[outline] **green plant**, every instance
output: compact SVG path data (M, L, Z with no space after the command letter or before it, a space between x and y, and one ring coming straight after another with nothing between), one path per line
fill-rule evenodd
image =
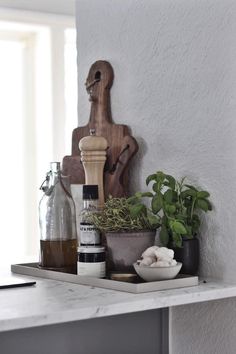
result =
M210 195L207 191L203 191L198 189L194 186L185 183L185 177L178 181L172 176L159 171L154 174L149 175L146 180L147 186L152 180L152 192L146 193L140 193L140 197L147 196L151 198L151 209L154 215L156 215L159 220L160 226L160 237L161 243L165 246L170 244L174 247L181 247L183 237L192 238L196 236L200 226L200 221L199 212L202 211L206 212L212 210L212 206L208 199Z
M152 213L142 202L142 198L140 194L137 196L133 196L129 198L117 198L109 197L105 203L102 212L97 214L93 215L93 222L98 229L105 232L112 231L142 230L149 229L155 229L160 226L158 217L152 214ZM150 193L143 193L143 196L150 196Z

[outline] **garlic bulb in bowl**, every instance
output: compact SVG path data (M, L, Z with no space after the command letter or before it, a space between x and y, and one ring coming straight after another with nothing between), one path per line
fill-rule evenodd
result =
M142 255L142 259L137 261L134 265L135 270L138 275L143 279L147 281L153 281L171 279L175 278L180 271L181 267L182 267L182 263L177 263L174 257L174 250L164 247L153 246L144 251Z

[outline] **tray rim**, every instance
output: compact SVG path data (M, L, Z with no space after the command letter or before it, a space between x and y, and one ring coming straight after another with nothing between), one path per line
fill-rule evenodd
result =
M29 263L19 263L11 265L11 271L14 273L47 279L55 280L60 281L93 287L104 288L104 289L113 290L132 293L136 294L167 290L195 286L199 285L199 280L198 276L186 275L182 275L179 277L174 279L151 282L145 282L136 284L132 283L111 280L109 279L103 279L81 276L74 274L61 273L59 272L37 268L38 262L33 262Z

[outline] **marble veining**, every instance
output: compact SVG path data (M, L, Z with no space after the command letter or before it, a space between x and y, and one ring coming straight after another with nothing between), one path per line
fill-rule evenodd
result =
M139 294L134 294L68 283L52 280L37 278L37 285L32 287L19 288L0 290L0 331L4 331L30 327L74 321L128 313L161 308L225 298L236 296L236 285L225 284L218 281L210 280L205 283L201 282L199 286L180 289L169 290ZM25 275L24 278L32 278Z

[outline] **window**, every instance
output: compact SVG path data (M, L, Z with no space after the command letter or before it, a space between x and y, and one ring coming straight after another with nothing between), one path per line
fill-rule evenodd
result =
M61 161L63 156L70 153L71 135L72 129L77 126L77 80L76 57L76 35L73 20L64 16L36 14L34 18L30 12L29 17L26 12L14 11L7 11L8 21L0 16L0 114L2 125L0 132L0 155L2 170L0 181L2 189L1 197L1 231L0 264L16 262L37 257L39 247L38 218L38 205L41 195L39 188L51 161Z

